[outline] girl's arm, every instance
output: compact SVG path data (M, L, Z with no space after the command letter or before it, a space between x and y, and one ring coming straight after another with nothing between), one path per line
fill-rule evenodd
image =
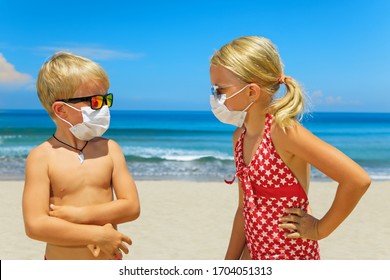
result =
M112 183L116 198L117 199L110 202L82 207L49 205L51 209L50 215L56 217L75 223L86 224L103 225L107 223L118 224L134 220L138 218L140 213L140 205L136 186L128 170L124 156L119 146L116 142L110 140L108 141L109 149L109 153L113 163Z
M243 198L242 189L240 183L238 183L239 193L239 201L237 210L234 219L233 226L230 239L228 248L225 256L225 260L238 260L242 257L243 250L246 245L245 238L244 226L243 207Z
M25 181L23 196L23 214L26 233L30 238L61 246L85 246L89 244L95 244L99 246L101 250L110 256L117 255L121 255L120 250L127 253L128 249L124 242L131 244L130 238L117 231L109 224L104 226L82 225L76 224L54 217L49 217L49 211L50 183L48 175L48 165L45 159L45 151L43 147L39 147L30 152L26 162Z
M239 197L237 210L234 218L231 236L228 247L225 257L226 260L236 260L240 259L243 253L246 244L244 227L243 206L243 197L242 188L240 182L238 182L238 195ZM235 147L238 139L243 131L240 127L234 131L232 142L233 146L233 154L235 154Z
M366 172L357 164L351 159L335 148L319 139L298 123L294 127L287 129L285 135L280 128L275 129L278 138L279 145L293 156L302 159L311 164L330 178L339 183L333 203L328 211L322 219L318 220L299 209L291 209L287 211L288 215L282 218L282 227L295 230L296 232L290 235L291 238L298 238L321 239L326 237L336 229L352 211L368 188L371 182L370 178Z

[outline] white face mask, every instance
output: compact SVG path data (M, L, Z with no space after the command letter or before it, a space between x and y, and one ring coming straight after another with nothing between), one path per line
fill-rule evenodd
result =
M240 90L232 95L228 98L226 98L226 94L220 94L218 99L215 95L210 95L210 103L212 110L212 111L217 119L223 123L230 124L238 127L242 127L244 123L246 116L247 112L245 111L254 103L252 102L242 111L230 111L224 104L226 100L231 98L243 91L250 84L248 84Z
M96 137L100 137L105 133L109 126L110 122L110 112L108 106L104 105L100 110L94 110L89 107L81 107L80 110L66 103L63 103L66 105L77 111L82 112L83 122L75 125L73 125L69 122L61 118L57 115L57 117L71 126L69 129L74 136L80 140L88 141Z

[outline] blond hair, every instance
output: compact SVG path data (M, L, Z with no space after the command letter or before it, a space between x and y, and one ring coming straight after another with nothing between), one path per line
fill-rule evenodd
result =
M276 121L283 129L292 125L295 119L303 113L304 107L304 93L299 83L292 78L284 76L282 62L277 50L270 40L259 36L248 36L238 38L225 45L219 50L215 52L210 61L211 65L222 66L234 73L245 83L256 83L273 98L275 94L279 89L281 84L285 84L286 88L286 95L272 101L269 106L269 110L274 116Z
M57 52L47 61L43 64L39 72L36 87L39 99L51 118L55 117L52 107L53 103L58 100L72 98L77 90L82 86L90 82L99 83L107 89L109 88L109 80L108 76L101 66L94 62L86 58L69 53L63 52Z

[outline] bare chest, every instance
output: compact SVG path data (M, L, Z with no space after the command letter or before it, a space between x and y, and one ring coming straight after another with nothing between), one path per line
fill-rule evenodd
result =
M82 164L78 157L77 153L65 153L60 157L56 156L57 160L50 161L49 169L49 173L51 185L51 193L50 195L51 203L62 205L85 205L105 202L112 200L111 180L112 172L112 162L109 156L102 156L94 158L85 157L84 161Z

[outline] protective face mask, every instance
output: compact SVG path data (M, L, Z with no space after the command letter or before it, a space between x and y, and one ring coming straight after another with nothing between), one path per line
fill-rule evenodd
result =
M75 125L73 125L69 122L61 118L57 115L57 117L71 126L69 129L74 136L80 140L88 141L96 137L100 137L105 133L109 126L110 122L110 113L109 108L106 104L100 110L94 110L89 107L81 107L80 110L66 103L63 103L77 111L82 112L83 122Z
M212 110L213 113L217 119L223 123L230 124L238 127L242 127L244 123L246 116L247 112L245 111L254 103L252 102L242 111L230 111L224 104L226 100L231 98L233 97L244 90L248 85L247 85L239 91L232 95L228 98L226 98L226 94L220 94L218 99L216 96L212 95L210 97L210 103Z

